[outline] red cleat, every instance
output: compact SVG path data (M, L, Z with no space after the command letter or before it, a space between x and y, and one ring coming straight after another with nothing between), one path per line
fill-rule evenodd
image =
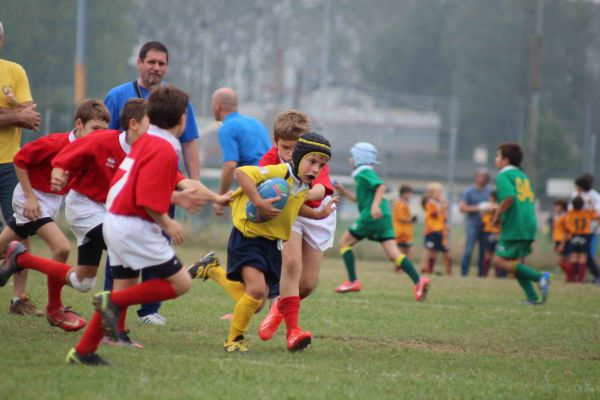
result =
M69 307L66 307L52 313L47 313L46 317L50 325L58 327L68 332L76 331L86 326L86 320L80 316Z
M414 295L416 300L421 302L425 300L429 289L430 287L429 279L426 277L421 276L418 283L414 286Z
M278 307L279 301L279 297L273 301L267 315L260 324L258 332L260 338L264 341L270 340L274 336L284 319L283 313L279 311Z
M354 292L358 292L362 290L361 283L359 280L357 280L353 282L348 281L344 281L344 283L335 289L335 292L340 293Z
M310 332L306 331L302 331L302 329L298 327L290 332L287 337L287 349L292 352L299 351L303 350L308 347L311 343L312 336Z

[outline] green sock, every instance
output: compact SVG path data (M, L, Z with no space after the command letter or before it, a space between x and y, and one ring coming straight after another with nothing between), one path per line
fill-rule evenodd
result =
M350 283L357 280L355 267L355 261L353 253L351 246L347 246L340 249L340 254L342 255L345 266L346 267Z
M520 277L517 275L516 279L524 291L529 301L539 301L539 298L537 293L531 282L531 280Z
M420 277L415 268L411 260L407 256L401 255L395 260L395 265L401 267L403 271L407 273L412 280L414 284L418 284Z
M516 276L531 281L539 282L543 274L540 272L523 264L519 263L518 263L516 267Z

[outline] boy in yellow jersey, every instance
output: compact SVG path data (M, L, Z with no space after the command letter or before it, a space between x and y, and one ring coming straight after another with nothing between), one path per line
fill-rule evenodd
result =
M395 237L397 245L401 253L410 258L413 238L413 225L416 219L416 217L412 215L409 204L412 193L412 188L408 185L402 185L399 190L399 199L395 202L393 212L393 218ZM397 273L401 271L401 269L397 269Z
M567 201L563 199L554 200L553 210L553 214L551 217L551 226L552 240L554 243L554 252L558 258L558 263L562 270L564 271L567 283L574 282L575 280L574 272L569 261L569 253L570 253L568 237L568 233L566 229L566 218L568 207Z
M272 287L276 287L280 279L281 271L281 241L289 240L292 230L292 226L302 205L308 200L316 200L309 191L309 184L314 180L329 161L331 154L330 144L327 139L316 133L310 131L300 138L294 149L291 163L260 167L248 166L237 168L235 175L241 187L234 193L234 199L231 203L233 226L228 245L227 280L243 282L244 291L237 299L228 336L224 344L225 352L245 352L249 350L245 336L252 317L264 303ZM290 195L285 206L281 211L271 205L280 198L262 199L258 193L257 186L262 181L276 177L285 179L290 185ZM249 200L254 204L261 215L271 219L261 223L254 223L247 219L246 206ZM301 350L307 347L311 341L310 333L297 330L298 337L287 339L294 342L293 350Z
M584 209L584 201L582 197L576 196L572 201L573 208L566 213L565 220L565 228L570 238L569 243L572 276L575 282L584 282L588 256L592 238L591 222L598 219L598 215L592 208Z
M444 257L446 268L446 274L451 275L451 259L447 242L447 229L446 225L447 209L443 194L443 186L437 182L432 182L427 187L422 203L425 213L424 236L424 243L425 253L421 260L421 273L433 273L438 252L444 253Z
M492 191L487 202L480 203L479 207L481 210L481 215L484 244L483 277L487 277L490 269L492 259L498 239L500 231L500 228L498 224L493 224L492 221L495 210L498 208L496 196L496 192ZM496 269L496 277L504 277L507 275L505 271Z

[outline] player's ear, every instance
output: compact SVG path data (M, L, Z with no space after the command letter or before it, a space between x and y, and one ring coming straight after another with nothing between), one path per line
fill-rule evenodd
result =
M82 122L81 118L77 118L75 121L75 129L78 133L79 132L83 129L84 125L83 120Z

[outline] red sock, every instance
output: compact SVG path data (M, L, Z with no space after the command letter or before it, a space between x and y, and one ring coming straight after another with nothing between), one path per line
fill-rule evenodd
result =
M572 282L574 281L573 270L573 266L568 262L564 260L559 263L559 265L564 272L566 277L566 282Z
M484 259L483 264L483 276L486 277L487 277L489 272L491 261L491 259Z
M121 310L121 313L119 317L118 324L118 332L121 333L126 331L125 324L126 317L128 308L127 307L123 307Z
M165 279L152 279L126 289L112 292L111 295L111 301L119 306L123 308L133 305L151 303L172 299L177 297L177 294L169 282Z
M85 332L75 348L78 353L84 355L88 355L96 351L101 340L103 336L103 332L101 324L101 318L99 312L94 312L94 313L86 328Z
M36 270L48 276L56 279L60 279L65 283L68 272L72 268L67 264L53 260L37 256L27 252L18 255L17 260L17 264L20 268Z
M48 303L46 309L48 313L51 313L59 310L63 308L61 297L62 289L64 285L64 279L58 279L51 276L47 276L48 296Z
M287 332L288 336L293 329L298 328L298 323L300 304L300 296L291 296L284 298L280 298L278 305L279 310L283 313L286 324Z
M577 277L577 281L580 282L584 282L585 280L587 264L579 264L578 272Z
M428 259L428 264L427 269L428 267L428 272L429 274L433 274L434 270L435 262L435 257L434 259L433 257Z

